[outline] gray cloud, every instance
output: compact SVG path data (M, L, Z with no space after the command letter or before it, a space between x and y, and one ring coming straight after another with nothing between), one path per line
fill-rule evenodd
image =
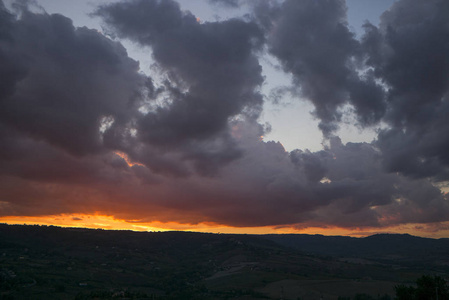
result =
M294 75L294 83L301 95L311 101L315 107L315 114L320 120L320 128L327 137L337 129L342 117L342 108L344 104L351 104L354 108L360 124L364 126L375 124L380 120L385 111L384 96L382 88L375 82L374 77L370 72L360 76L357 71L363 64L363 55L360 50L360 46L353 33L349 31L346 21L346 7L344 1L322 1L318 2L310 0L296 1L286 0L279 7L275 6L260 5L256 9L256 16L267 28L269 51L280 60L285 71Z
M254 118L258 117L262 103L262 97L256 90L262 83L261 68L254 53L261 46L263 36L256 24L234 19L218 22L200 24L192 14L181 12L178 3L171 1L131 1L124 3L118 3L100 7L97 12L120 36L151 47L154 58L162 70L168 74L171 84L169 90L172 104L162 107L158 107L156 111L150 112L139 121L139 131L141 139L148 143L173 147L178 147L193 140L204 141L228 130L228 118L241 114Z
M385 156L385 164L389 171L398 171L414 177L434 177L438 180L447 180L449 161L448 151L449 141L449 129L446 117L449 109L449 51L449 21L447 17L449 10L449 4L445 1L422 1L403 0L395 3L390 10L383 14L378 28L370 24L366 24L366 32L362 44L368 56L368 64L373 67L375 76L388 86L388 109L384 120L391 127L380 134L378 144Z
M386 169L391 172L401 172L406 175L418 178L432 177L437 180L447 180L449 158L446 149L449 144L445 117L448 109L449 60L448 55L448 22L446 17L449 7L444 1L398 1L382 15L379 28L369 23L365 25L365 34L359 42L347 28L344 1L287 1L277 6L264 3L255 8L256 19L260 20L266 30L270 52L279 58L285 71L294 75L294 84L301 94L315 105L315 114L320 120L320 127L326 136L331 136L342 120L344 105L349 104L360 126L370 126L383 122L390 126L379 134L377 146L381 148Z
M285 1L281 6L272 1L253 3L254 21L232 19L219 22L199 23L191 13L181 11L176 1L128 1L102 6L96 12L120 38L127 38L150 49L159 71L151 79L139 73L138 63L129 58L122 45L91 29L74 27L67 17L23 10L20 17L11 13L0 3L0 73L3 79L0 84L0 216L98 212L129 220L180 222L194 224L205 222L235 226L297 226L381 227L409 223L431 223L449 221L448 197L433 184L448 179L448 96L447 13L448 6L443 2L398 1L383 17L379 28L368 23L362 41L356 40L345 24L345 6L343 1ZM360 125L369 126L384 121L388 127L382 130L374 143L342 143L337 137L329 138L329 145L317 153L299 149L288 153L279 142L265 142L260 137L266 129L257 121L263 105L260 89L263 82L259 57L265 46L280 60L285 71L293 74L296 86L315 106L322 130L330 136L341 121L343 105L351 105ZM165 81L155 79L162 74Z
M138 63L128 57L125 50L119 43L113 42L94 30L74 27L70 19L60 15L37 14L24 10L19 19L9 18L1 24L1 32L6 32L0 43L1 73L5 75L2 79L0 106L1 122L37 139L43 139L74 154L83 155L103 150L99 128L104 117L109 117L117 124L125 124L137 108L135 99L143 79L138 73ZM9 14L3 10L1 14Z

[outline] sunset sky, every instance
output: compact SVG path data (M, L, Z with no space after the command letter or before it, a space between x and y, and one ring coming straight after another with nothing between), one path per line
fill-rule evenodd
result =
M449 237L449 45L449 1L445 0L322 0L140 0L118 1L94 0L47 0L25 1L0 0L0 222L12 224L35 224L133 230L180 230L247 233L311 233L361 236L382 232L408 233L427 237Z

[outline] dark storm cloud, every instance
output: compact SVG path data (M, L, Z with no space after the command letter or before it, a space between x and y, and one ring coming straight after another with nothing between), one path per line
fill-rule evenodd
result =
M329 219L329 223L344 227L359 226L384 226L412 222L419 222L426 223L446 220L449 207L446 196L436 187L427 180L417 179L410 179L399 174L385 172L382 163L382 153L375 147L367 143L350 143L343 145L339 139L333 138L329 148L323 151L312 153L296 153L296 156L304 156L308 159L297 160L296 165L306 170L306 174L316 175L315 180L321 176L325 178L316 190L320 198L327 204L318 208L310 213L310 222L324 223Z
M175 1L134 1L104 5L96 11L117 35L147 47L158 68L149 78L139 73L138 63L128 57L122 45L91 29L77 28L64 16L29 12L24 5L19 17L9 12L0 4L0 216L47 215L65 213L99 213L129 220L178 222L196 224L203 222L236 226L292 225L301 228L309 226L380 227L410 223L429 223L449 221L449 199L433 183L447 178L449 140L448 105L448 36L447 5L442 2L400 1L384 15L380 26L366 25L366 34L361 41L356 40L345 23L345 6L343 1L286 1L279 5L276 1L253 2L249 7L254 10L254 21L232 19L219 22L199 23L191 13L182 11ZM264 127L257 120L262 108L261 86L263 82L259 56L265 47L280 60L285 71L293 74L295 87L314 104L323 131L330 136L341 121L344 105L351 105L359 125L368 126L383 121L388 126L380 132L375 143L342 143L338 137L329 138L323 150L315 152L299 149L288 153L279 142L263 141Z
M425 2L408 0L398 1L382 15L379 28L369 23L365 25L366 33L359 42L349 30L346 21L346 9L344 1L287 1L277 6L264 1L255 8L256 19L260 20L267 33L269 51L279 59L285 71L294 75L294 84L301 94L315 105L315 114L320 120L320 127L326 136L335 131L342 119L346 103L355 115L359 125L368 126L377 124L381 121L390 126L380 133L377 146L382 150L387 171L395 172L399 171L406 175L423 178L431 176L438 180L447 180L449 156L447 150L449 145L448 122L444 119L448 112L449 58L449 31L448 20L449 4L444 1L431 1Z
M70 19L58 14L32 13L25 4L18 6L18 15L11 14L1 2L0 9L0 161L0 174L2 185L0 215L33 215L70 212L112 205L104 199L112 198L109 186L119 185L129 176L136 182L155 183L158 177L150 172L137 172L122 159L110 151L130 146L134 142L129 132L134 119L139 115L137 110L142 93L146 90L151 94L151 86L146 78L139 73L139 64L128 57L124 48L120 43L111 41L95 30L84 28L75 28ZM115 190L117 195L121 195L124 191Z
M405 0L397 2L381 16L381 22L378 28L370 24L366 24L366 33L363 39L363 46L368 54L368 64L373 67L375 76L389 88L387 100L388 106L387 114L384 119L391 128L384 130L379 136L378 144L385 156L386 167L391 171L398 171L411 176L420 177L436 176L440 180L448 180L449 154L449 124L447 120L449 109L449 40L449 3L445 1L422 1Z
M294 75L294 83L302 96L310 100L315 106L315 114L320 120L320 128L327 137L337 129L342 116L342 106L347 103L353 106L359 121L363 126L372 125L379 121L385 110L383 99L383 92L370 73L359 75L357 71L363 62L363 58L358 42L348 28L346 21L346 7L344 1L339 1L287 0L278 7L274 6L260 5L255 8L256 16L268 28L268 43L269 51L280 60L284 70Z
M131 1L103 6L98 9L97 14L103 17L107 24L116 31L118 36L136 41L142 45L151 46L153 57L163 71L168 74L172 86L168 89L172 103L149 112L139 123L139 136L147 143L172 147L178 147L193 141L204 141L228 130L228 121L230 117L243 114L251 118L258 118L262 103L262 97L256 90L262 83L261 67L254 53L261 45L264 37L256 24L234 19L218 22L200 24L191 13L181 11L179 5L173 1L154 1Z
M129 168L125 161L116 155L112 154L102 154L101 158L96 156L90 156L80 157L72 155L43 141L40 141L20 134L15 130L1 126L0 129L0 142L3 146L0 152L0 175L19 177L26 180L30 180L45 183L81 184L88 185L92 183L97 183L110 184L122 180L126 172L130 172Z
M126 123L137 108L135 101L143 79L138 73L138 63L128 57L123 46L106 38L95 30L73 27L71 20L61 15L36 14L26 10L22 11L20 19L13 18L3 9L1 14L9 16L0 23L0 51L2 82L0 89L0 114L1 122L37 139L43 139L74 154L82 155L102 151L102 146L99 128L103 118L108 117L118 125Z
M378 227L413 222L425 223L446 220L449 212L447 201L441 193L426 180L409 180L397 174L383 173L378 151L369 144L352 144L344 145L338 140L334 140L328 149L315 153L306 153L305 157L293 164L289 155L278 142L261 142L251 131L259 129L239 123L240 136L245 142L242 146L248 155L228 164L222 170L220 177L204 178L193 176L182 178L155 177L145 167L114 163L110 159L85 158L77 161L81 165L71 173L78 177L88 173L81 170L81 174L75 174L84 167L91 167L96 171L84 180L74 180L56 179L59 173L53 173L52 166L43 171L54 178L34 175L39 181L29 176L32 165L22 171L19 178L16 173L2 175L0 194L3 202L2 215L26 214L31 215L97 211L128 219L175 221L188 223L211 222L235 226L254 226L288 224L301 224L305 226ZM44 164L51 164L51 159L41 155ZM56 154L50 152L52 159L59 158ZM71 158L66 158L66 166Z
M3 45L0 49L0 59L2 63L0 66L0 74L2 79L0 82L0 97L2 98L12 93L14 89L16 82L24 76L25 70L20 60L20 57L12 51L14 38L12 32L14 21L14 15L8 12L2 2L0 2L0 41Z
M188 216L191 209L207 221L213 220L222 224L231 224L235 226L252 226L290 224L301 224L305 226L380 227L412 222L429 223L448 220L449 207L446 196L427 180L417 179L412 180L395 173L388 173L383 170L381 154L375 147L366 143L350 143L343 145L339 139L333 139L329 148L315 153L297 151L289 155L279 143L271 142L266 143L256 139L247 129L242 129L241 135L246 141L243 146L246 153L251 153L224 168L218 182L214 179L195 184L189 191L195 195L193 203L184 203L184 218Z

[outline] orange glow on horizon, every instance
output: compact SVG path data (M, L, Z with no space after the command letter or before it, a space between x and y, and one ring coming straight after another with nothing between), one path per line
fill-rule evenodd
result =
M271 226L251 227L234 227L223 225L201 223L197 224L183 224L175 222L162 222L158 221L148 222L144 222L129 220L122 220L109 216L98 214L61 214L63 215L41 216L18 216L0 217L0 223L13 224L40 225L97 229L116 230L149 231L183 231L217 233L252 234L306 234L337 235L358 237L362 237L380 233L406 233L418 236L435 238L448 237L449 231L448 227L449 223L440 230L432 230L432 226L425 226L414 224L409 224L386 228L352 229L333 227L324 228L318 227L311 227L300 229L289 226L275 227Z

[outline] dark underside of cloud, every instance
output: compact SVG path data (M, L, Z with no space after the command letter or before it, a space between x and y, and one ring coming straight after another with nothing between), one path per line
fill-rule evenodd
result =
M66 16L33 11L23 4L8 10L0 0L0 216L28 216L67 213L103 213L127 220L170 221L195 224L205 222L235 226L295 226L382 227L410 223L431 223L449 221L449 199L437 186L449 182L449 1L399 0L383 14L379 25L365 24L365 34L358 40L347 26L345 1L288 0L284 1L210 1L205 3L236 8L244 2L251 12L244 18L200 23L193 14L182 10L176 1L132 0L99 6L94 13L118 39L127 39L147 49L154 62L154 74L144 75L120 42L89 28L76 28ZM298 149L288 153L278 142L265 142L260 139L265 129L258 121L263 108L262 54L277 57L283 71L292 76L291 88L297 101L310 101L328 146L317 152ZM365 128L383 125L372 143L342 143L335 133L348 111L355 117L356 126Z

